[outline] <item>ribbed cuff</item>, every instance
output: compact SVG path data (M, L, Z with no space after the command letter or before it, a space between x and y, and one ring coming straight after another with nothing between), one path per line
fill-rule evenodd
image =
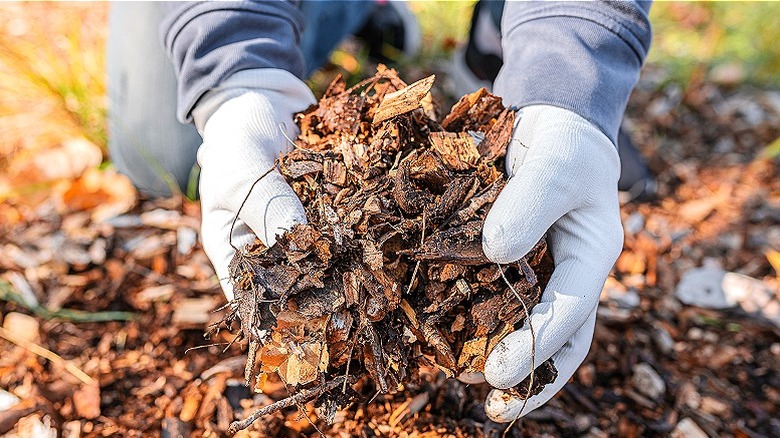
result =
M248 91L267 91L281 93L284 97L286 106L293 112L301 111L316 102L314 95L306 84L288 71L277 69L254 69L239 71L223 81L218 87L207 92L200 100L192 112L192 116L199 133L203 134L203 130L208 119L223 103Z

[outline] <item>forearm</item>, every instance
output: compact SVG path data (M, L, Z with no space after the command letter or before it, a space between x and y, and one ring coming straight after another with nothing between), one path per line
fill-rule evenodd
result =
M284 1L267 1L263 2L203 2L171 3L160 29L165 50L173 63L178 80L178 95L177 116L181 122L191 122L192 110L204 94L217 87L225 80L239 71L267 68L285 70L300 78L305 74L304 61L299 46L302 29L302 18L300 12L292 3Z
M535 104L548 104L573 111L593 123L615 144L621 119L631 91L638 80L640 70L649 49L652 34L648 18L649 2L507 2L502 21L504 64L493 89L505 99L506 103L520 107Z

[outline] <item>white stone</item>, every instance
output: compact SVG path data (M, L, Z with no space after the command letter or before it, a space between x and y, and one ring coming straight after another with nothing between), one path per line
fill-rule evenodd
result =
M673 431L672 430L671 437L674 438L707 438L707 434L692 420L687 417L678 422L678 423Z
M6 314L3 323L3 328L18 338L31 342L39 342L39 337L40 323L33 317L25 314L14 312Z
M658 400L665 394L666 388L664 380L658 374L648 363L639 363L634 366L632 380L633 385L637 391L649 397L654 400Z
M764 282L744 275L726 271L716 267L703 267L689 270L684 273L675 291L676 297L685 304L712 309L721 309L739 306L746 312L762 315L780 328L780 303L771 288Z
M645 221L644 217L640 212L635 212L627 217L624 222L624 228L629 234L634 235L641 231L644 227Z
M655 329L653 332L653 339L656 345L663 354L668 355L672 353L674 348L675 341L666 329L659 325Z
M6 411L21 401L18 397L11 393L4 390L0 389L0 412Z

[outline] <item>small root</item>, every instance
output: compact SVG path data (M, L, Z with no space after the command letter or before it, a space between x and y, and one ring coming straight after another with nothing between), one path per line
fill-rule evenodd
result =
M252 425L257 419L261 417L295 405L300 405L308 402L318 397L324 392L330 391L348 382L348 384L352 384L357 380L354 376L350 378L342 376L334 379L324 385L309 389L302 390L296 394L276 402L263 408L257 410L244 420L236 421L232 422L228 430L229 434L234 434L241 430L245 429Z
M230 231L228 238L229 245L238 253L242 252L233 244L232 238L235 225L239 217L241 211L248 200L251 193L257 184L262 180L276 168L278 164L278 158L272 166L253 182L248 191L245 197L240 205L238 210L235 214L234 218L231 224Z
M525 312L531 335L532 340L530 361L531 369L529 379L529 384L527 392L520 410L517 416L505 430L504 435L505 437L507 432L512 426L521 416L531 395L534 381L535 369L535 351L536 337L529 310L525 302L519 294L508 280L501 265L497 264L501 277L507 286L513 293L521 304Z

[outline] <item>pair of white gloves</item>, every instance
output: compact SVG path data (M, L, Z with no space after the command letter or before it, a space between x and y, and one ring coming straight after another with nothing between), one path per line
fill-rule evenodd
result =
M483 231L483 249L488 258L497 263L509 263L522 258L547 231L556 271L530 316L536 333L535 366L552 357L558 372L557 380L529 400L521 414L523 402L498 389L491 391L484 407L489 418L499 422L513 421L545 403L566 384L586 356L591 344L600 292L607 276L621 250L623 237L617 192L620 165L616 148L598 128L574 112L547 105L525 106L507 153L507 169L510 179L488 214ZM228 266L234 251L229 242L230 226L252 184L272 166L276 158L291 147L281 129L292 139L296 134L292 116L316 101L304 82L282 69L245 70L230 77L221 87L206 94L192 114L204 140L197 157L201 167L202 237L204 249L215 267L227 298L234 296L228 277ZM299 199L276 170L257 183L239 214L231 241L239 249L257 236L268 245L294 224L307 221ZM527 324L501 341L487 359L484 378L495 388L511 388L530 374L531 334Z

